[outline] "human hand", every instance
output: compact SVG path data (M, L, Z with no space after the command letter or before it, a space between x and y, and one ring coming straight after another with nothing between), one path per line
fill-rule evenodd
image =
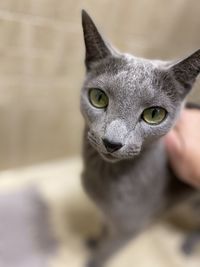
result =
M200 111L194 109L190 110L184 109L177 124L174 129L171 130L169 134L165 138L166 148L171 166L175 173L179 178L192 185L200 188Z

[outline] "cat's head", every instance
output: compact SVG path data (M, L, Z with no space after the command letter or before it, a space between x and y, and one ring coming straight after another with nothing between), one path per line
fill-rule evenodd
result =
M88 130L88 138L92 146L107 160L114 161L131 158L139 154L144 147L165 135L172 128L183 105L184 98L189 92L196 78L200 71L200 49L190 56L182 60L174 62L167 62L138 58L128 54L122 54L112 48L102 37L91 19L84 10L82 13L82 21L86 51L85 63L86 65L86 75L81 94L81 110L86 122Z

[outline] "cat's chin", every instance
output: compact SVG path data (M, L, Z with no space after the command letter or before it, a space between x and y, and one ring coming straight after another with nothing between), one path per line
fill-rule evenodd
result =
M115 157L110 154L102 153L100 153L101 157L106 161L108 162L115 163L120 161L120 159Z
M112 154L104 153L100 153L101 157L106 161L111 163L115 163L121 161L127 160L131 160L137 155L135 155L131 157L121 157L121 158L113 156Z

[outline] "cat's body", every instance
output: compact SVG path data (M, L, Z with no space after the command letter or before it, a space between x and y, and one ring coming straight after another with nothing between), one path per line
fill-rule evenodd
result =
M132 160L126 160L116 163L106 162L90 144L86 138L84 138L84 147L83 151L84 157L84 171L82 175L82 182L85 190L90 197L100 209L102 216L102 225L107 231L107 235L99 238L100 240L97 249L95 250L92 258L87 267L93 267L100 266L115 252L119 249L131 239L137 235L154 220L159 218L170 208L190 194L194 189L180 182L174 175L169 167L166 152L162 141L152 145L151 148L144 151L136 158ZM192 243L189 247L193 247Z
M192 190L188 185L188 187L175 179L174 175L168 165L166 152L162 141L157 142L146 149L140 155L133 159L125 160L116 163L106 162L90 144L86 138L84 138L84 164L85 168L83 174L83 184L85 189L90 196L100 208L105 216L105 220L117 231L121 231L128 234L132 233L136 233L142 229L154 218L159 215L173 202L187 192Z
M177 63L171 63L159 61L153 61L137 58L127 54L120 54L106 44L88 15L83 11L83 26L86 49L86 64L87 72L81 95L81 110L86 122L84 138L84 169L82 179L85 190L95 202L102 212L104 217L104 222L111 232L105 237L94 252L89 266L100 267L114 251L118 249L133 236L138 234L143 228L156 218L168 207L184 194L193 191L190 187L176 179L169 167L162 137L173 127L183 106L183 99L191 88L200 70L200 49L190 57ZM157 111L159 123L149 123L144 120L144 110L149 114L149 106L152 113L152 119ZM166 114L161 121L160 117L165 111Z

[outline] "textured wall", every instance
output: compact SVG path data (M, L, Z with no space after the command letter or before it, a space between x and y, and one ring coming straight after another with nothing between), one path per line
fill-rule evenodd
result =
M200 2L195 0L125 0L121 1L107 0L96 1L64 0L1 0L0 5L0 52L1 56L0 67L0 146L1 150L0 159L0 168L4 168L76 154L80 152L82 128L82 119L79 113L79 92L84 73L83 62L83 44L80 23L80 11L83 7L91 14L106 36L110 40L123 51L128 51L141 56L162 58L167 59L182 56L200 47L200 20L199 16ZM200 95L195 92L195 100L200 102Z

